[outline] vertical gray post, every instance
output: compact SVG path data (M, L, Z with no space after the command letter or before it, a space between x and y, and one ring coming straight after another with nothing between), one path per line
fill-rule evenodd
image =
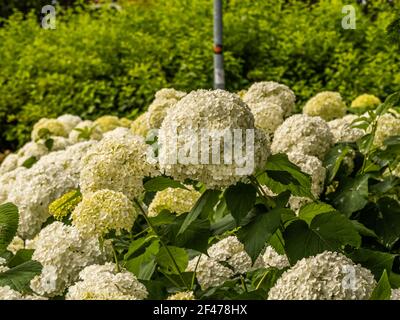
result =
M222 0L214 0L214 89L225 89L225 79L223 61L223 42L222 37L223 39L222 32L223 28L222 11Z

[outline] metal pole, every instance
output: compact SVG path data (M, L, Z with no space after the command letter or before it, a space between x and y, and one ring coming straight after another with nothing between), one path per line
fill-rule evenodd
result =
M222 32L223 28L222 13L222 0L214 0L214 89L225 89L225 81L223 61L223 37Z

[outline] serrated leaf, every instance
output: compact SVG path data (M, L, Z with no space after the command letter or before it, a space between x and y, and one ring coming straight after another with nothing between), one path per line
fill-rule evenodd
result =
M177 235L183 234L192 222L196 220L199 216L204 218L208 218L209 213L212 212L214 207L217 203L220 195L220 191L214 190L206 190L197 201L196 203L183 222L179 231Z
M18 227L19 219L18 208L14 204L10 203L7 203L0 205L0 253L6 250L8 246L11 242L16 234Z
M358 263L372 272L377 280L378 280L384 270L386 270L390 275L394 261L396 255L384 252L362 248L355 250L355 251L349 255L352 260L356 263Z
M41 273L42 266L39 262L30 260L30 261L25 262L0 274L0 286L9 286L13 289L22 293L30 292L30 282L32 278Z
M311 192L311 177L307 174L301 171L299 167L289 161L286 154L276 154L271 156L270 156L266 165L264 172L257 177L258 181L263 185L267 186L273 193L279 194L287 190L291 191L292 196L296 196L314 198L313 194ZM285 172L282 176L282 172Z
M343 185L341 185L335 193L333 199L333 204L339 211L343 213L349 218L353 212L360 210L365 207L368 202L368 181L371 175L366 175L360 176L354 179L349 177L347 179Z
M182 184L176 181L171 179L171 178L159 176L149 180L143 184L146 191L151 192L161 191L167 188L180 188L188 190L188 188Z
M390 300L391 296L391 288L390 284L386 270L384 270L381 277L370 298L370 300Z
M147 247L144 253L135 258L131 259L125 264L125 268L129 271L136 275L138 279L149 280L154 272L156 265L156 257L160 249L160 245L158 241L154 241Z
M242 183L238 183L238 184L231 186L225 191L224 195L226 202L228 208L235 220L238 226L241 221L249 212L253 207L255 203L256 199L256 190L254 186L247 184Z
M337 211L330 205L322 202L313 202L303 206L299 211L298 217L303 220L310 224L314 217L318 215L324 213Z
M291 223L285 230L283 234L286 252L290 262L293 265L299 260L306 257L312 256L327 250L332 251L337 251L346 245L349 245L358 248L361 243L361 237L355 229L351 221L341 214L337 212L330 212L317 215L311 222L310 227L304 220L298 220Z
M188 264L188 254L185 249L173 246L167 246L167 248L161 247L157 255L156 260L159 265L165 273L170 274L178 274L185 271ZM173 256L174 262L170 256L169 253ZM175 266L175 262L176 264L178 266ZM176 269L179 268L179 270Z
M129 246L128 251L124 256L125 261L126 260L130 258L129 257L151 240L155 239L156 237L155 235L151 235L147 237L140 238L131 242Z
M291 211L288 209L281 208L277 208L270 211L258 213L251 222L246 225L239 230L237 235L239 239L244 245L246 251L251 257L253 262L255 261L265 246L267 242L280 226L281 218L281 214L287 211Z
M30 260L31 260L34 250L32 249L19 249L14 256L8 261L7 266L11 268L21 264Z
M328 184L332 182L336 176L345 158L352 150L348 145L342 144L338 144L331 149L325 159L324 164L327 170L326 179Z

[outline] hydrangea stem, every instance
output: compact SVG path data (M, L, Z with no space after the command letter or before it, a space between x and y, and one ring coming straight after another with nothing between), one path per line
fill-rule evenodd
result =
M140 211L146 222L150 228L158 238L161 244L165 249L167 253L174 265L174 266L178 273L182 281L182 282L187 289L190 290L190 288L186 282L182 274L176 261L168 247L157 233L151 222L148 217L145 211L139 202L135 198L134 200L135 204L139 207Z

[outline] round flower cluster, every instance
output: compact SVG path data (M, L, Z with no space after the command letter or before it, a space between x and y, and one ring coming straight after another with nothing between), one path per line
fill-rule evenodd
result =
M19 292L14 290L9 286L0 286L0 300L47 300L47 298L35 295L24 295Z
M283 122L283 123L275 132L271 148L273 153L283 153L298 152L307 155L317 157L322 160L332 145L333 141L333 136L327 123L319 117L312 117L302 114L298 114L290 117Z
M140 283L132 273L124 270L118 272L115 264L111 263L107 263L103 265L92 265L87 267L80 272L79 277L82 281L76 283L68 289L66 296L66 300L142 300L147 297L148 293L144 285Z
M340 118L344 116L346 112L346 106L342 99L341 95L336 92L328 92L322 92L311 98L306 104L303 109L303 113L312 116L318 116L327 121L334 120L332 119Z
M66 128L67 133L69 133L83 120L78 116L69 114L65 114L60 116L55 120L57 120L64 125L65 130Z
M98 190L107 189L122 192L130 199L140 196L144 190L143 185L143 178L146 176L152 176L157 174L156 167L148 162L147 159L149 148L141 138L132 134L128 129L118 128L110 132L106 133L104 138L90 149L87 154L82 160L82 170L80 174L80 185L82 193L93 192Z
M167 188L161 191L157 192L150 205L148 209L148 216L153 217L158 215L161 211L166 210L172 213L176 213L178 215L188 212L192 209L194 205L201 195L201 193L195 190L191 186L187 186L188 190L180 188Z
M101 236L105 235L110 231L115 229L118 233L124 229L129 231L132 227L138 215L131 202L123 193L105 189L90 193L84 194L81 202L75 208L71 215L72 223L85 237L90 236Z
M138 116L132 123L130 129L133 134L138 135L144 137L146 137L148 132L150 129L148 122L148 116L149 116L148 112L145 112Z
M37 293L50 297L63 294L66 288L77 280L79 272L86 266L96 263L104 262L107 255L101 247L97 238L91 238L89 239L83 238L77 229L71 226L67 226L60 222L54 222L41 230L35 242L35 250L32 259L40 262L43 266L42 273L31 280L31 288Z
M198 90L190 93L178 102L175 107L169 110L159 131L159 163L161 171L177 180L182 182L186 179L193 179L201 182L210 188L219 188L231 185L242 180L260 167L264 165L269 154L268 141L266 136L261 130L255 129L254 118L250 110L237 95L221 90L208 91L204 90ZM235 149L235 157L242 156L242 161L233 161L232 149ZM252 133L255 140L249 142ZM230 136L232 144L229 143L228 135Z
M352 123L358 118L356 115L347 115L342 118L333 120L328 122L329 127L334 137L334 143L345 142L355 142L363 136L365 135L365 131L361 129L352 127Z
M5 201L14 203L19 208L19 223L18 234L24 239L34 237L40 230L42 224L46 221L49 216L48 207L51 202L55 200L68 191L78 188L79 180L79 175L81 171L80 161L83 156L91 146L93 142L83 142L71 146L62 151L52 152L44 156L29 169L23 168L17 168L14 180L9 186ZM12 176L12 171L7 175Z
M25 248L25 244L23 239L17 236L15 236L9 245L8 244L7 250L15 254L20 250Z
M378 147L383 147L384 145L384 141L391 136L395 136L400 135L400 119L389 113L385 113L387 114L384 114L378 118L377 127L374 140L374 145Z
M258 82L251 85L247 92L243 96L243 101L249 105L252 105L260 103L272 103L276 104L281 107L284 116L286 117L290 115L294 107L296 98L292 90L288 87L282 84L275 82L269 81L267 82Z
M292 267L283 273L269 292L268 299L273 300L364 300L369 299L372 292L376 286L376 282L373 275L369 270L354 264L351 260L340 253L326 251L320 254L300 260Z
M66 128L62 122L56 119L41 118L34 126L31 135L32 141L36 141L48 136L59 136L66 137L68 136L68 132Z
M99 118L94 121L94 124L99 128L102 133L106 132L111 131L119 127L129 127L131 123L128 119L124 118L121 119L117 118L119 117L106 115Z
M182 292L179 292L169 296L167 299L168 300L196 300L193 292L191 291L186 291Z
M367 94L362 94L354 99L351 104L351 108L358 109L374 109L381 104L381 100L377 97L375 95Z
M255 119L255 126L261 129L270 136L272 136L276 129L283 123L284 119L284 114L282 108L278 105L274 103L266 102L268 103L260 102L262 103L248 104L253 114Z
M265 268L271 268L284 269L290 266L289 261L286 255L282 255L277 253L275 249L271 246L267 246L263 253L262 253L256 261L255 264L256 267L261 266Z
M160 128L163 121L169 109L175 106L177 102L183 98L187 93L179 91L172 89L164 88L156 92L154 100L149 107L148 111L148 115L147 119L149 128Z

